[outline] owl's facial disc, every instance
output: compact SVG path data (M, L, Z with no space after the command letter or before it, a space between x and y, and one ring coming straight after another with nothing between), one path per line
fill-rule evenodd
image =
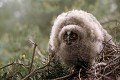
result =
M66 32L65 33L63 37L63 39L67 45L71 45L75 43L76 41L77 43L78 37L77 33L76 33L72 31L68 31Z

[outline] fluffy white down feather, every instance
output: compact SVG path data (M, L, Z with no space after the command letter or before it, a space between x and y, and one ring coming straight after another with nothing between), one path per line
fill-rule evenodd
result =
M112 40L110 41L109 40L112 38L107 32L100 24L95 17L91 14L81 10L71 10L73 11L66 12L59 15L55 21L52 28L49 41L49 49L55 52L57 53L55 54L57 54L60 48L61 41L60 41L59 37L61 32L64 31L65 27L66 28L66 26L74 25L78 25L80 27L84 28L86 31L86 33L90 34L91 38L91 40L95 40L92 42L91 43L93 46L90 47L94 47L96 51L94 52L99 53L101 51L104 45L103 46L103 41L107 41L106 42L108 41L110 42L109 43L114 44ZM68 28L72 29L72 27L67 27ZM64 54L60 54L62 55ZM62 57L64 56L60 56Z

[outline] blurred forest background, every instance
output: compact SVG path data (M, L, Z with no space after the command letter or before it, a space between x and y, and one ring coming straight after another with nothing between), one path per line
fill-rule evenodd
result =
M101 23L108 31L113 37L114 40L118 42L120 42L120 0L0 0L0 65L1 65L5 64L13 60L22 58L26 58L27 62L31 58L31 54L33 50L28 42L28 39L31 38L37 43L40 49L44 54L45 55L47 55L46 51L47 49L48 41L50 33L51 28L53 24L54 20L60 13L71 10L76 9L81 9L88 12L92 13ZM35 56L36 59L40 57Z

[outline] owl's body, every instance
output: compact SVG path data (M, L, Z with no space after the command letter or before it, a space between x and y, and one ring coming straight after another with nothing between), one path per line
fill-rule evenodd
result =
M91 65L93 63L96 56L102 49L104 45L103 46L103 41L108 41L112 44L115 44L111 41L109 41L111 39L112 37L108 34L106 30L104 30L100 24L96 19L94 16L89 13L85 12L81 10L80 11L76 10L75 10L64 13L63 13L57 17L56 21L55 21L53 26L52 29L49 42L49 52L54 51L56 56L58 56L62 62L63 61L66 64L70 66L78 66L82 64L85 64L82 66L86 66L86 63Z

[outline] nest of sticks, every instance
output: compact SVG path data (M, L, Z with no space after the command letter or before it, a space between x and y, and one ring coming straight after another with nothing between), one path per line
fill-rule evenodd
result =
M120 46L118 45L112 45L107 42L105 42L104 45L105 45L102 51L101 52L95 60L95 64L88 69L83 69L87 72L86 73L82 73L81 69L80 68L79 72L75 72L66 76L64 76L59 78L53 79L56 80L120 80ZM83 74L85 75L80 75Z
M96 61L95 59L96 64L92 66L91 71L89 71L93 76L89 78L92 78L96 80L107 80L105 79L110 80L116 80L120 79L119 76L120 78L120 49L119 45L112 45L107 42L105 42L104 45L105 45L103 49L99 55L96 59Z

